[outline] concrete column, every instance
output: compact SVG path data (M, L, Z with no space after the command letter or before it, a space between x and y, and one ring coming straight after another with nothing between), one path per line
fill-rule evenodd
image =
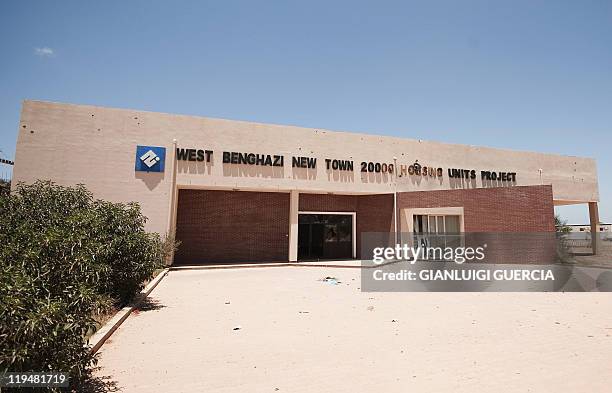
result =
M299 192L296 190L292 190L290 193L290 205L289 228L289 262L296 262L298 257L298 222L299 200Z
M170 205L168 211L168 228L165 235L170 237L176 242L176 224L177 198L176 177L176 168L177 164L176 157L176 148L177 144L176 139L172 139L172 151L165 156L171 157L171 163L170 167L172 171L170 174L170 191L168 192L170 201ZM168 266L174 264L174 249L170 254L170 259L166 262ZM166 159L166 168L168 168L168 162Z
M593 255L597 255L597 251L600 232L599 234L599 225L598 202L589 202L588 204L589 208L590 226L592 246Z

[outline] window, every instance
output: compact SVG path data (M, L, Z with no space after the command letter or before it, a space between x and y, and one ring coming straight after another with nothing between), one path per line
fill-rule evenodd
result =
M460 232L461 232L460 215L423 215L413 215L413 229L415 244L427 247L456 247L461 246L462 241Z
M456 234L460 233L460 215L413 215L414 219L413 232L416 233L447 234Z

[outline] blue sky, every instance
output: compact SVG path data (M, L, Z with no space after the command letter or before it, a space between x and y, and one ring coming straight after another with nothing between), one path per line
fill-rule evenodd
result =
M0 148L8 158L14 155L21 99L37 99L139 109L342 130L592 157L597 159L601 194L600 213L602 221L612 222L612 179L607 175L612 162L612 1L424 1L420 2L324 1L214 1L6 1L0 3ZM588 217L585 205L557 210L572 222L586 222Z

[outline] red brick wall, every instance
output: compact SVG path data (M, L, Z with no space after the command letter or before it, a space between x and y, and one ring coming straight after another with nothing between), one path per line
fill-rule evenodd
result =
M398 193L398 209L407 208L464 207L464 226L465 232L555 232L554 211L552 191L552 186L548 185L540 186L520 186L508 187L430 191Z
M485 262L496 263L533 263L540 264L553 263L556 259L556 247L552 185L522 186L460 190L453 190L398 193L398 209L411 208L464 207L464 225L466 246L479 246L487 243Z
M176 239L182 242L175 256L175 264L288 261L289 193L213 191L207 190L179 190ZM554 212L551 186L519 186L506 188L406 192L398 194L398 208L453 207L464 207L465 232L554 232ZM302 193L299 199L299 211L339 211L356 212L357 234L357 257L360 258L361 232L393 232L393 194L367 195L306 194Z
M178 198L177 229L176 237L181 243L175 257L174 264L194 264L211 263L288 261L289 200L289 193L213 191L207 190L180 190Z
M365 195L341 195L319 194L307 194L301 193L299 200L299 211L317 211L356 212L357 258L360 258L361 242L361 233L366 232L391 232L394 230L393 217L393 194Z

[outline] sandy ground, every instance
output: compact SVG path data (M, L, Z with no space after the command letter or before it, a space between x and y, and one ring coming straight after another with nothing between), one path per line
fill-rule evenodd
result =
M581 266L594 266L612 268L612 241L608 240L602 241L599 242L598 255L580 256L574 256L572 262L577 264ZM592 251L589 248L588 251Z
M172 271L152 293L150 303L130 317L101 349L98 376L111 376L123 392L535 392L612 392L612 293L361 293L359 268L270 267L266 268ZM326 276L336 276L342 283L334 285L318 280Z

